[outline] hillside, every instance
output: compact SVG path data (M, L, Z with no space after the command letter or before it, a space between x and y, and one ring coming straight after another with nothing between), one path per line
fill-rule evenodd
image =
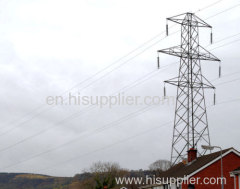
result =
M83 187L83 183L86 183L89 179L93 178L91 173L86 173L78 174L73 177L55 177L44 175L35 174L17 173L0 173L0 189L83 189L87 188L88 189L90 187ZM135 177L137 176L150 175L153 173L149 171L138 170L140 171L129 171L126 176ZM132 186L128 188L137 188L136 186Z
M68 187L71 183L73 179L74 178L60 177L53 177L42 175L31 174L11 173L0 173L0 188L3 189L63 189L68 188Z

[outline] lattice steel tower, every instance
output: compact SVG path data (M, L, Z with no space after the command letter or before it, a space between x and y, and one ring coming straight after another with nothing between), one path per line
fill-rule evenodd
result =
M172 143L171 158L172 166L186 158L187 152L190 148L198 149L198 156L204 155L207 151L201 150L201 145L210 145L210 140L207 116L204 93L204 88L216 89L202 74L200 59L201 60L220 61L218 58L199 45L199 28L202 27L212 28L211 26L192 13L183 14L168 18L167 21L171 21L181 25L181 45L172 47L167 49L159 50L158 52L180 57L180 64L178 77L163 82L177 86L176 108L175 111L174 127ZM167 25L167 36L168 34L168 23ZM211 34L211 43L212 41L212 32ZM215 100L215 92L214 94L214 102Z

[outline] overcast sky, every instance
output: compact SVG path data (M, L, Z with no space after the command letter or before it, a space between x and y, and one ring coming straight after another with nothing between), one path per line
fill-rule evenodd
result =
M30 0L0 0L0 69L1 103L0 110L1 114L0 137L0 170L4 172L27 172L63 176L72 176L83 171L96 161L107 161L118 162L122 167L130 169L147 169L149 164L158 159L170 159L172 133L175 107L172 103L156 106L134 117L133 111L139 113L147 106L140 105L132 106L124 105L111 108L106 107L102 108L95 107L91 109L83 106L50 106L46 104L46 98L53 96L67 95L66 91L87 96L104 95L111 95L126 86L133 86L128 90L124 91L124 95L139 96L163 96L163 80L177 76L178 64L171 64L179 59L161 55L161 65L167 67L143 79L146 74L156 70L156 50L180 44L180 33L173 34L166 38L164 32L167 17L190 11L194 12L212 26L215 44L209 46L209 29L200 29L201 44L210 50L216 48L212 53L222 60L223 77L216 80L218 73L218 64L214 62L202 62L203 74L217 86L217 105L213 107L213 91L207 91L205 95L208 107L208 114L211 142L224 148L233 147L240 151L239 135L240 131L239 102L239 84L240 66L239 62L240 32L239 16L240 2L236 0L184 0L180 1L174 0L163 1L159 0ZM167 92L169 96L176 96L176 87L167 86ZM91 76L115 62L115 64L91 78ZM170 29L170 34L180 29L179 25ZM128 54L143 44L142 47L130 54ZM150 43L144 43L155 37ZM117 62L120 58L129 55ZM135 80L139 82L136 86Z

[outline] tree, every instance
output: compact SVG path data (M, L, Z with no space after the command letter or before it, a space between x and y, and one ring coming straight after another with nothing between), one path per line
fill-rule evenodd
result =
M171 162L167 160L158 160L149 165L149 169L157 174L158 174L169 169L171 166Z
M92 174L92 178L90 179L83 185L85 185L84 189L85 188L103 189L105 185L109 189L114 189L112 188L116 187L116 183L115 179L116 177L120 177L126 174L126 171L120 167L118 163L104 162L99 162L101 161L95 163L94 162L88 171L89 172Z

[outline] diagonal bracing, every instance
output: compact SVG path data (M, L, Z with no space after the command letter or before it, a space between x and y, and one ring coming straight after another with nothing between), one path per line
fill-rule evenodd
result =
M204 89L216 89L202 74L201 65L200 60L215 61L220 61L217 57L199 45L199 27L203 27L212 28L212 27L192 13L187 13L179 15L166 19L172 21L181 25L181 45L157 51L163 53L179 57L180 59L180 63L178 76L164 82L170 84L177 86L177 92L175 114L173 135L172 142L171 158L172 166L186 158L187 152L190 148L197 148L202 145L210 145L210 139L208 125L207 114L204 93ZM198 151L198 156L204 155L207 151Z

